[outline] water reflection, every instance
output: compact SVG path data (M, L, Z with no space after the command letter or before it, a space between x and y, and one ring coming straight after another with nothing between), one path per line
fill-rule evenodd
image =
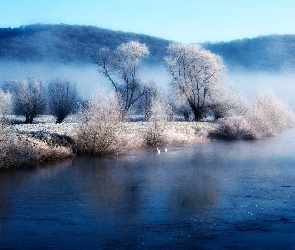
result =
M240 247L249 246L262 249L269 245L280 246L285 242L295 244L292 234L295 224L295 167L294 150L291 146L295 137L295 131L291 130L275 138L254 142L215 142L204 144L169 148L167 153L156 154L154 148L117 157L95 158L77 158L72 161L31 170L0 172L0 246L6 248L39 248L79 249L150 248L193 248ZM260 239L255 242L251 239Z
M90 201L92 208L100 215L110 214L123 218L135 220L146 217L148 221L153 217L157 217L157 214L166 214L162 219L166 216L173 217L184 209L201 211L203 207L212 206L217 202L218 181L213 170L204 165L200 167L200 161L188 158L188 153L182 159L173 152L170 156L168 153L162 158L153 158L153 152L149 152L147 156L139 155L127 156L116 159L108 160L78 159L74 165L79 166L79 171L83 177L87 181L83 182L79 181L79 187L82 191L80 192L90 194L95 198ZM148 211L149 215L144 214Z

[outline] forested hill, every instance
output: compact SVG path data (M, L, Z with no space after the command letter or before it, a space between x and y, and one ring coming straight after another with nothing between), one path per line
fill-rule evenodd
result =
M205 47L213 52L218 54L222 56L225 62L229 65L233 67L238 67L243 68L249 70L266 70L295 69L295 35L271 35L267 36L262 36L250 39L246 38L241 40L235 40L228 42L210 43L204 44Z
M100 47L105 46L109 47L113 49L122 43L134 40L144 43L148 46L150 53L149 62L153 63L157 62L164 57L169 41L162 39L145 35L104 29L91 26L66 25L62 24L58 25L47 25L38 24L34 25L22 26L18 28L0 28L0 58L15 59L26 61L59 61L65 63L72 62L81 63L90 62L90 57L94 55Z
M58 61L64 63L74 62L75 63L89 63L91 58L101 46L107 46L111 48L116 48L119 44L132 40L136 40L147 45L150 51L149 63L162 63L165 55L167 47L171 41L146 35L116 31L89 26L67 25L62 24L58 25L47 25L38 24L34 25L22 26L18 28L0 28L0 59L15 59L25 61ZM278 70L292 67L291 68L295 69L295 35L271 35L248 39L236 40L228 42L208 43L203 44L203 46L213 52L222 56L227 66L240 68L248 70Z

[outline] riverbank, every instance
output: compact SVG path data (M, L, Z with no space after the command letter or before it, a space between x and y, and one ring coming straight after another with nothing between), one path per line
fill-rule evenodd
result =
M65 158L74 157L77 155L75 145L78 139L78 134L79 126L74 116L69 117L61 124L55 124L55 119L51 116L40 116L35 119L34 124L19 124L17 117L10 117L12 123L4 128L2 137L0 158L2 168L19 167L25 167L31 165L36 165ZM167 122L161 136L162 140L161 142L164 146L198 143L202 143L210 141L210 135L216 131L218 126L216 122L194 122L175 121L171 122ZM149 122L137 121L132 122L124 122L122 131L123 145L121 149L118 153L123 153L128 150L129 152L137 149L147 147L145 139L150 127Z

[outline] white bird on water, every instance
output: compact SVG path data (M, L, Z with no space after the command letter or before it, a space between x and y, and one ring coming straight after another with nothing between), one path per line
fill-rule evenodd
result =
M161 151L158 147L157 149L157 153L160 154L161 152ZM163 150L166 152L169 150L166 148Z

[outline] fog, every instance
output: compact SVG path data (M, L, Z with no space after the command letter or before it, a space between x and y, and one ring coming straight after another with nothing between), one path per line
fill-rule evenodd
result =
M15 61L1 61L0 64L1 71L0 80L0 84L1 84L8 80L23 80L29 77L34 77L46 84L50 80L59 77L65 78L76 83L80 95L86 99L90 97L93 92L100 86L111 90L111 84L103 75L99 73L96 65L90 63L86 65L70 64L38 63L27 63ZM281 99L293 107L295 107L295 72L288 71L278 72L254 72L247 71L229 70L227 73L227 81L226 85L248 99L254 98L258 91L271 90L275 93L277 97ZM143 80L151 81L158 85L160 89L166 92L169 86L170 77L162 64L153 66L143 65L140 73Z
M41 81L45 84L49 81L58 77L64 78L76 83L79 94L86 99L90 97L93 92L100 86L106 89L111 89L111 83L100 73L99 73L96 65L91 63L83 65L73 64L43 63L28 63L16 61L0 61L1 74L0 77L0 85L9 80L24 80L30 77L33 77ZM168 89L169 77L165 70L164 66L150 66L144 65L140 72L142 80L151 81L158 85L161 89L165 91Z
M0 64L1 71L3 72L0 76L0 84L1 84L8 80L23 80L29 77L34 77L41 81L45 84L49 81L58 77L64 78L76 83L78 91L81 97L87 98L97 89L98 85L108 88L109 84L107 80L100 74L95 66L91 64L87 65L72 65L70 64L66 65L62 64L46 63L26 63L14 61L12 62L8 62L2 61Z
M236 91L240 93L248 99L255 98L256 94L262 91L269 90L273 91L277 97L295 109L295 72L290 71L272 72L259 72L239 71L235 71L229 71L227 74L227 85L232 88Z

